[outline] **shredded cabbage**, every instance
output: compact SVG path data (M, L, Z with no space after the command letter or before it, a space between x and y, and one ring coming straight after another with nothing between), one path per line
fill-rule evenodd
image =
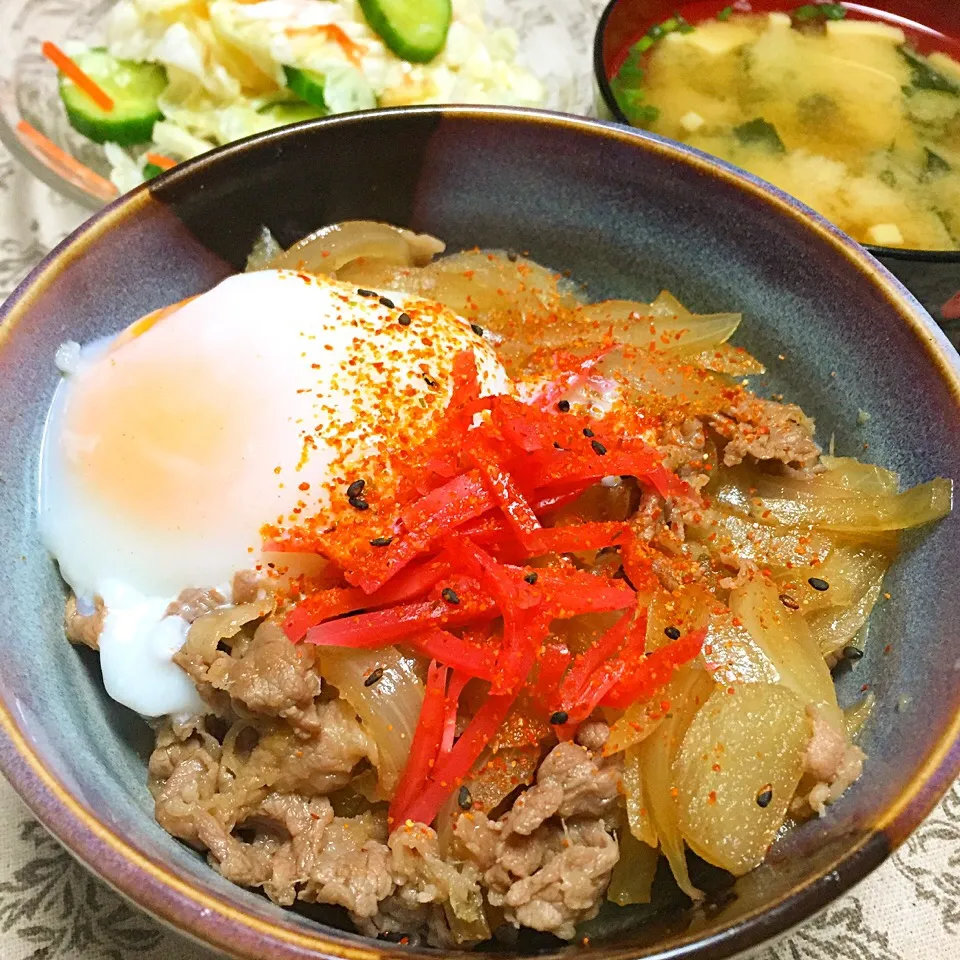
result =
M358 5L350 0L216 0L199 4L183 0L119 0L107 17L105 28L108 52L121 59L163 64L170 82L159 101L165 119L156 125L150 149L178 160L188 159L221 144L263 131L283 122L263 110L274 102L295 99L285 84L284 66L314 71L324 76L324 104L331 113L422 103L467 102L543 106L546 92L540 81L519 63L517 38L511 29L488 29L481 0L456 0L446 48L429 64L411 64L396 57L368 25ZM134 168L113 151L108 154L118 186L131 186ZM142 158L124 153L139 168L142 181Z

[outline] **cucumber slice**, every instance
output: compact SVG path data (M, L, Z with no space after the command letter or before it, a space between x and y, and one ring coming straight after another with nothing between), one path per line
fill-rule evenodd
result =
M279 126L328 116L329 111L305 102L278 102L263 108L257 112L268 118Z
M444 47L451 20L452 10L450 0L359 0L359 4L368 23L398 57L411 62L424 63L434 59Z
M104 49L93 49L73 57L79 67L95 81L115 102L112 111L105 111L67 77L59 75L59 91L70 123L80 133L97 143L112 142L126 147L151 141L154 123L162 119L158 98L167 85L167 75L161 65L115 59Z
M289 89L307 103L336 114L375 108L376 98L369 83L360 71L353 67L334 65L325 73L288 66L283 67Z
M287 66L283 68L288 88L305 102L317 108L327 110L327 105L324 95L325 79L324 75L314 71Z

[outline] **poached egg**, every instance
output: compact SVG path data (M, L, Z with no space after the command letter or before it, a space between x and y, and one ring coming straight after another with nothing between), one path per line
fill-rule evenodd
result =
M66 372L48 417L41 459L40 530L83 612L92 612L96 596L103 598L106 614L99 644L105 686L110 696L146 716L189 713L202 708L192 680L170 660L185 640L189 624L165 610L183 589L212 587L230 600L233 575L257 567L265 525L292 523L306 511L320 517L358 474L380 484L388 482L392 466L430 435L451 397L453 358L465 349L473 352L484 394L504 392L509 381L489 342L453 312L436 303L391 293L376 294L323 276L269 270L230 277L208 292L140 319L112 340L57 354Z

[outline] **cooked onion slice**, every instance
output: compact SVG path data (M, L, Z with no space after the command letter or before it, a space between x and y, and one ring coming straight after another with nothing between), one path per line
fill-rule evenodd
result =
M704 642L703 657L716 682L725 686L747 683L776 683L781 678L774 664L746 629L728 613L711 616L707 636Z
M558 275L531 261L521 258L509 259L499 251L464 251L435 261L419 274L422 295L441 302L469 320L478 322L500 334L507 334L511 322L527 320L542 321L545 315L559 308L573 309L580 304L570 291L563 289Z
M666 355L685 356L718 347L729 339L736 331L741 321L741 314L726 313L707 315L695 315L678 306L678 313L668 312L658 308L659 299L650 305L635 301L611 300L583 306L578 312L579 318L585 329L594 329L599 340L611 330L614 342L646 350L655 349Z
M736 688L717 689L690 724L673 764L679 828L689 847L706 861L740 876L760 864L782 824L803 770L803 756L811 734L811 725L800 699L784 686L768 684L746 684Z
M849 707L844 712L844 723L847 736L850 740L856 738L871 715L875 705L876 699L874 692L869 690L862 699Z
M684 697L671 703L671 714L639 747L641 779L654 830L679 887L692 898L699 899L703 895L691 882L687 866L683 841L678 822L678 809L676 799L672 791L672 766L674 755L698 709L705 702L715 685L703 670L690 669L687 673L688 682Z
M838 729L842 729L842 715L837 703L835 688L827 666L802 612L788 608L779 598L778 586L770 580L757 576L731 593L730 609L778 672L781 683L798 695L802 704L820 707L826 718Z
M628 829L638 840L651 847L657 847L659 840L653 822L648 799L644 788L641 755L636 747L626 750L623 772L623 782L628 818Z
M372 221L345 221L322 228L307 236L279 255L270 264L271 268L299 270L317 274L334 274L348 263L359 258L371 258L402 266L422 266L445 249L444 243L429 235L419 235L407 230Z
M705 546L734 565L739 561L752 561L767 567L795 568L815 560L821 561L826 558L832 545L825 534L806 528L788 528L768 525L718 507L699 516L700 520L693 519L686 525L687 537Z
M284 252L270 230L266 226L262 226L249 255L246 262L245 272L253 272L271 268L274 260Z
M717 501L736 511L766 523L795 527L811 526L820 530L840 533L855 542L871 542L876 535L928 524L948 515L952 505L952 481L941 477L901 492L884 492L880 486L888 481L882 474L871 471L835 475L832 470L808 480L774 476L756 471L725 472L715 493Z
M698 366L716 373L723 374L738 378L753 375L761 375L767 371L763 364L741 347L734 347L727 342L718 346L709 348L694 356L690 357L690 362Z
M201 616L191 625L181 652L188 655L195 655L208 665L214 660L219 642L229 640L239 633L244 625L265 616L273 610L275 602L271 596L252 603L220 607Z
M621 906L642 903L651 903L651 890L660 855L658 849L638 839L628 830L624 830L620 838L620 858L613 870L607 892L607 899Z
M652 699L634 702L612 725L603 752L607 756L635 747L650 736L663 722L675 703L682 703L689 695L691 679L688 670L682 669L676 672L662 691ZM709 609L716 605L708 591L698 585L689 585L670 593L659 591L648 606L646 645L650 652L671 643L664 630L673 626L685 634L709 624ZM646 839L648 843L655 844L655 840Z
M378 786L381 799L388 799L396 786L407 760L422 704L424 693L423 684L416 670L416 661L402 655L394 646L373 650L323 647L320 654L320 671L323 677L337 688L340 694L356 712L376 742L378 749ZM382 668L380 679L369 685L365 683L377 668Z
M869 495L897 494L899 487L899 478L897 473L880 466L861 462L851 457L841 457L823 456L822 461L827 468L826 472L817 477L819 487L834 488L839 496L841 491L853 491Z

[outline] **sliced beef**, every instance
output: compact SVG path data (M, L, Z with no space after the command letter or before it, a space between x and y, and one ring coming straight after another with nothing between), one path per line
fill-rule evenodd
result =
M666 590L673 592L685 584L701 580L710 573L710 563L702 547L687 540L686 524L691 517L701 517L707 510L698 496L665 499L652 492L645 492L639 509L630 522L637 537L651 548L646 552L653 571Z
M282 757L268 735L263 737L246 759L225 749L200 726L177 729L167 720L158 731L157 746L150 759L151 784L155 795L157 821L170 833L208 852L212 863L227 879L245 886L260 887L275 901L288 906L297 898L341 905L359 916L375 915L378 902L393 891L384 819L371 814L350 818L334 818L331 804L326 797L305 795L348 782L356 757L345 757L332 732L308 756L288 742L289 753ZM343 768L338 776L332 773L339 763ZM328 728L343 730L336 720Z
M846 753L848 742L844 732L839 730L817 710L808 710L812 723L813 732L804 759L805 770L818 780L830 782L834 779Z
M158 729L156 746L149 760L150 787L154 795L156 819L165 830L195 846L202 847L207 846L203 833L209 833L206 822L212 819L207 807L217 792L220 767L220 745L206 730L202 720L176 725L166 719Z
M814 423L797 405L780 403L760 398L743 391L737 398L710 419L712 427L726 442L723 448L723 462L728 466L739 465L748 455L760 461L778 461L795 473L806 475L814 473L820 462L820 449L813 439Z
M102 632L106 613L105 605L101 597L96 597L94 603L94 611L88 614L82 614L78 612L76 597L71 595L67 600L65 606L65 630L67 638L73 643L85 645L94 650L98 649L99 638Z
M620 811L620 768L614 764L600 763L583 747L568 742L559 744L546 757L538 770L536 785L520 796L504 820L506 832L526 833L554 815L567 820L573 817L586 817L605 820L613 826L618 822Z
M178 616L191 624L204 615L226 604L226 599L218 590L210 588L204 589L189 588L182 591L175 600L170 603L166 610L166 616Z
M385 833L382 823L371 814L350 818L336 818L328 799L274 793L266 796L234 833L223 832L207 839L212 863L228 880L245 886L260 887L273 901L286 906L299 900L339 905L360 916L376 914L378 903L392 891L393 884L389 871L389 850L379 837ZM241 839L242 835L252 833L252 839Z
M310 713L308 709L321 691L321 680L317 669L314 649L306 645L294 645L275 621L267 620L257 629L252 642L243 651L217 657L207 669L204 680L215 688L223 691L253 713L286 718L296 723L298 719L304 721L300 725L312 730L319 729L315 713Z
M454 822L452 852L460 860L473 862L483 874L496 863L500 836L500 824L491 820L483 813L471 811L458 816Z
M506 921L517 926L527 926L571 940L575 935L575 925L596 915L620 850L612 832L620 818L620 771L616 765L597 761L583 746L563 742L550 752L539 768L536 784L520 796L509 811L496 823L477 812L460 816L454 827L455 849L465 860L472 860L481 872L490 904L503 910Z
M453 828L451 850L441 850L435 831L420 824L407 824L388 838L385 816L380 806L354 817L336 817L328 795L354 782L359 770L376 765L378 749L350 707L343 700L312 701L318 732L309 735L277 717L252 713L249 703L275 710L275 695L242 699L230 688L238 709L244 711L220 739L212 734L203 719L161 724L149 766L158 822L172 834L207 852L213 866L232 882L260 889L283 906L299 900L344 906L362 933L398 937L450 949L490 938L486 904L498 910L506 921L573 938L576 924L595 915L619 853L614 834L621 816L619 767L598 757L609 732L604 723L590 722L580 730L581 743L560 743L542 761L535 782L497 822L479 812L463 814ZM274 635L258 639L256 635L232 640L232 652L216 651L211 668L225 658L238 665L280 639Z
M701 419L693 417L685 419L678 423L666 423L657 446L664 459L664 465L670 470L678 473L698 488L707 482L708 477L704 472L704 465L710 458L706 429Z
M269 601L259 601L233 608L218 609L195 621L184 646L174 657L174 661L186 670L213 711L221 716L254 714L285 719L296 729L306 735L317 733L321 729L316 700L321 693L322 683L316 667L316 648L306 644L295 645L287 637L276 619L265 619L251 631L250 626L273 606ZM231 611L240 611L231 617Z
M343 905L355 918L376 916L381 901L390 895L394 888L394 883L390 870L390 852L386 844L386 828L384 816L366 815L349 818L334 818L325 833L323 846L315 855L310 867L309 876L299 896L303 901Z
M455 939L447 919L447 915L442 905L435 903L420 904L400 894L387 897L379 905L377 912L371 917L359 916L351 913L351 919L360 934L367 936L416 947L428 945L444 949L456 948L462 942Z
M850 743L845 733L838 729L815 708L807 708L812 724L812 734L804 759L804 778L791 808L798 814L812 811L824 817L827 805L836 801L861 775L865 756L860 748Z
M525 857L523 874L511 874L509 885L501 892L491 885L489 896L491 904L503 907L506 919L518 925L552 933L564 939L573 939L576 933L575 925L596 915L609 882L611 873L619 858L619 845L600 821L588 820L569 825L564 829L541 828L542 836L538 837L539 862L535 870L529 871Z
M238 571L234 576L232 583L232 603L237 604L251 603L257 600L260 595L261 585L261 577L255 570Z
M282 723L258 723L259 739L243 763L242 777L281 792L301 792L309 796L326 795L347 785L359 765L365 761L375 766L378 756L376 743L368 734L352 710L344 701L336 700L318 705L316 713L320 733L306 738Z
M421 824L409 824L393 833L388 842L391 855L390 869L397 889L381 903L375 916L359 919L358 928L372 936L388 934L404 935L415 942L423 941L437 947L453 947L488 939L490 932L486 919L479 871L473 862L455 863L441 855L436 832Z
M600 753L609 738L610 730L609 726L601 720L588 720L579 726L575 738L577 744L595 754Z

